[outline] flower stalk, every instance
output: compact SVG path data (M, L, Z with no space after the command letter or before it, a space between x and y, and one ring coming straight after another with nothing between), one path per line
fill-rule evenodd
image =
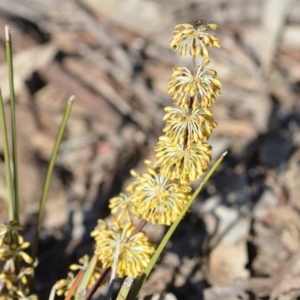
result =
M174 29L174 35L170 43L170 47L179 53L181 57L190 56L192 68L182 67L175 67L168 84L168 92L175 105L165 108L163 135L159 139L155 149L156 161L145 161L146 171L141 174L131 171L133 180L121 194L111 199L109 205L111 212L110 216L105 220L98 220L98 224L91 234L96 243L95 254L103 271L96 283L90 283L85 286L89 289L85 300L91 299L98 286L113 269L113 276L117 275L121 278L136 278L140 275L144 280L148 275L158 257L175 229L195 199L197 194L222 160L224 156L220 157L211 170L206 174L199 189L192 195L191 183L199 178L207 171L212 155L212 148L208 141L213 131L217 126L210 108L220 93L221 84L217 77L217 71L207 68L210 62L209 48L220 48L220 41L210 32L216 29L216 25L200 22L195 25L185 24L177 24ZM172 226L155 253L155 247L149 241L142 229L147 224Z
M10 220L14 220L19 221L19 194L18 171L17 147L17 130L15 108L14 76L13 69L13 57L12 50L11 31L8 25L5 26L6 48L6 54L8 69L9 86L10 96L11 118L11 128L12 134L11 132L12 150L12 160L13 170L12 174L13 182L13 211L11 214Z

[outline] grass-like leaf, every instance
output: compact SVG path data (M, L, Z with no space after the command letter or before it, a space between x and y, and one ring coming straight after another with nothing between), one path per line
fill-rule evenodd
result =
M11 161L9 149L9 145L8 138L6 121L4 108L4 104L1 89L0 92L0 123L2 134L3 139L4 155L6 178L8 190L8 198L9 216L9 220L15 220L14 195L14 189L12 179L11 169L10 162Z
M80 282L77 290L75 296L74 300L84 300L86 295L85 295L87 290L87 286L93 273L95 268L96 268L98 258L95 256L94 255L88 264L87 268Z
M130 289L134 281L134 280L131 276L127 276L123 282L123 283L116 299L117 300L126 300L128 295L130 291Z
M37 222L35 230L35 235L33 244L33 248L32 257L35 258L37 254L38 248L38 244L39 236L41 228L45 210L46 199L48 194L52 176L54 169L56 160L58 153L62 140L66 127L67 123L72 107L75 97L71 96L68 101L58 133L55 142L53 150L51 156L44 184L40 201L40 205L39 210Z
M13 60L12 48L11 33L9 26L5 26L6 50L6 55L8 70L9 87L10 95L10 101L11 123L11 132L12 154L12 164L13 170L12 174L13 190L13 196L11 200L9 200L13 202L12 208L12 212L10 212L10 220L15 220L19 223L19 197L18 174L18 169L17 146L16 120L15 107L15 100L14 83Z

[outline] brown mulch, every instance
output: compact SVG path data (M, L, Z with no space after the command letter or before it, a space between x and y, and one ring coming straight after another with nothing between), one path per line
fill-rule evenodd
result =
M294 300L300 298L300 99L300 2L291 0L240 1L230 0L188 0L184 1L130 0L72 1L0 0L0 83L6 103L8 98L4 43L4 25L9 24L13 32L14 62L17 109L20 185L22 204L22 220L26 227L26 238L30 239L43 183L53 144L66 102L70 95L75 95L76 99L58 160L46 209L44 228L42 233L39 266L35 288L41 299L46 299L53 282L66 275L67 266L83 254L92 252L93 243L89 235L99 217L107 217L109 198L120 192L128 180L130 168L143 168L143 160L153 156L153 150L162 127L163 107L172 103L166 92L172 68L185 63L167 48L174 25L183 22L193 23L202 18L219 24L217 33L223 45L222 49L212 53L212 63L222 82L222 94L212 109L219 126L210 140L214 150L214 159L227 149L228 155L174 235L160 262L143 288L141 297L169 292L165 299L205 300L266 299ZM6 222L7 211L4 162L0 161L0 222ZM162 228L148 228L152 240L158 242L163 232ZM3 158L3 148L1 140L0 149Z

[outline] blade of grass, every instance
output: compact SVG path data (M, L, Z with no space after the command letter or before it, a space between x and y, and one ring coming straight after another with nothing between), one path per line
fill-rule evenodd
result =
M35 235L33 245L32 257L35 258L37 254L38 248L38 241L45 209L45 205L50 185L51 179L54 169L56 160L58 153L66 127L67 122L70 114L75 97L71 96L68 101L58 133L51 156L44 184L40 201L40 205L39 210L37 222L35 230Z
M164 236L158 247L155 252L147 268L142 276L138 280L129 296L128 300L132 300L135 299L139 291L152 270L163 250L182 219L188 211L191 205L194 201L199 193L221 163L228 152L224 152L218 159L207 173L197 189L196 189L187 205L178 218L169 228L167 232Z
M129 276L127 276L124 281L119 292L117 297L116 300L126 300L127 297L129 293L131 287L134 281L133 277Z
M12 156L13 172L12 176L14 192L13 203L14 203L13 208L13 219L19 222L19 197L18 174L18 168L17 149L16 126L15 103L14 81L13 64L12 44L11 39L11 31L8 25L5 26L6 50L6 54L8 69L9 88L10 92L10 98L11 120L11 129L12 151Z
M1 89L0 91L0 123L2 134L3 139L4 155L6 178L8 190L8 199L9 215L9 219L10 221L14 220L15 216L14 211L15 211L14 206L14 190L12 180L11 168L10 163L11 159L10 158L9 147L7 130L3 99Z
M95 256L93 256L89 263L87 268L81 281L76 292L74 300L84 300L88 284L92 275L97 263L97 257Z

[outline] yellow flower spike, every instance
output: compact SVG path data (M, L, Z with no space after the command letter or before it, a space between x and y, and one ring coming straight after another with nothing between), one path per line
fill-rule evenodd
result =
M189 24L177 24L174 29L174 35L170 43L170 47L184 57L188 54L192 56L192 71L185 67L177 67L173 69L172 75L168 83L168 92L176 105L165 109L166 113L164 117L166 124L163 130L164 136L160 137L155 149L157 160L154 162L146 161L147 169L141 176L132 169L131 174L135 180L126 188L126 194L122 193L110 200L111 218L107 221L98 221L98 225L91 234L94 238L96 243L95 254L101 263L101 267L106 268L112 267L113 274L117 273L121 277L128 276L135 277L141 274L147 266L154 249L142 232L132 233L140 230L140 227L134 228L131 212L143 221L138 225L144 225L146 221L155 224L171 225L185 209L191 198L191 182L199 178L207 170L211 157L212 147L206 142L217 125L209 108L220 93L221 84L217 77L216 71L207 68L209 61L209 48L221 46L217 37L209 32L218 28L212 23L200 22L194 26ZM203 58L198 60L199 55Z

